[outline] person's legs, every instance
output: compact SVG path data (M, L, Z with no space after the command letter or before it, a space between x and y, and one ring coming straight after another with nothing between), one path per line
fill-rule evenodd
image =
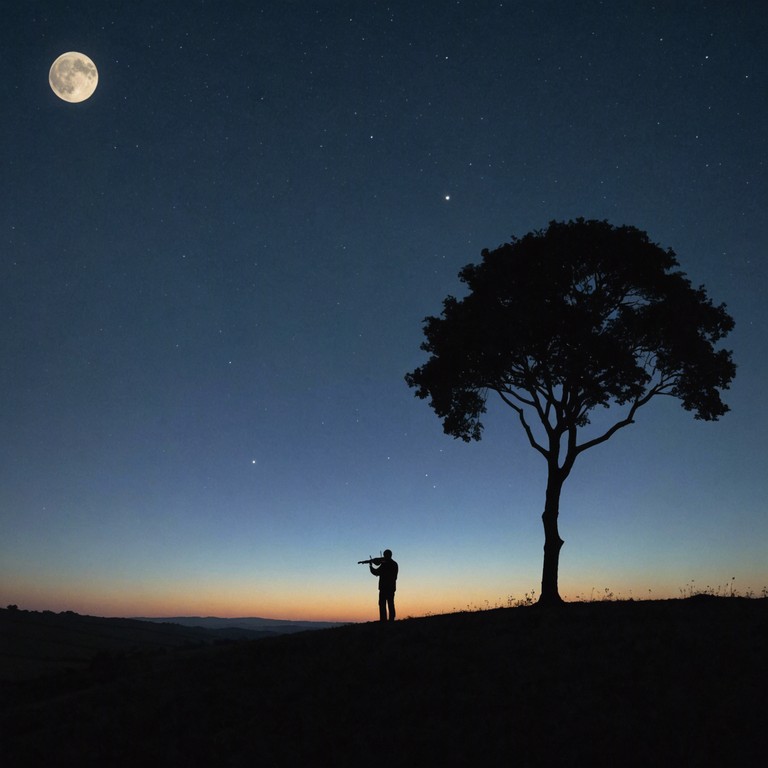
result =
M387 619L387 597L385 593L379 591L379 603L380 621L385 622Z
M389 610L389 620L394 622L395 618L395 613L394 594L392 594L387 597L387 601Z

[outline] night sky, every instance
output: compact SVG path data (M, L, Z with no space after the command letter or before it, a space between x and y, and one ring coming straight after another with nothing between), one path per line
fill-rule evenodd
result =
M711 586L759 593L768 583L766 351L768 90L768 11L764 2L566 2L311 2L29 2L13 0L3 12L0 140L0 604L105 615L249 615L296 619L365 620L377 617L375 579L357 561L390 548L399 564L398 613L402 617L499 604L540 590L545 463L530 447L510 408L491 400L483 441L467 444L444 435L438 417L404 384L404 374L424 362L422 322L448 294L463 295L458 270L510 238L579 216L635 226L675 252L685 273L736 319L726 343L739 369L725 400L733 410L716 423L696 421L670 397L641 409L637 423L579 458L561 499L560 593L567 599L606 595L663 598ZM48 87L48 68L65 51L82 51L99 67L99 87L87 102L66 104Z

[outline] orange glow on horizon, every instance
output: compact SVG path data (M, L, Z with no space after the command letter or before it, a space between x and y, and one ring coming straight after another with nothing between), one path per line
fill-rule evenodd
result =
M70 610L82 614L109 617L133 617L214 616L222 618L256 617L295 621L365 622L378 619L377 592L374 579L345 584L323 584L296 591L296 585L276 585L269 591L238 583L209 584L204 590L182 583L143 584L131 583L95 585L74 580L42 585L21 579L4 580L0 594L0 605L16 604L20 609L59 612ZM408 581L398 590L396 602L397 614L400 619L457 612L509 607L538 601L538 590L521 588L506 590L499 586L476 584L464 589L451 585L423 584L419 587ZM764 585L742 577L717 581L681 584L661 580L638 587L618 583L610 584L561 582L560 593L566 602L613 600L655 600L685 597L703 591L711 591L716 594L760 594Z

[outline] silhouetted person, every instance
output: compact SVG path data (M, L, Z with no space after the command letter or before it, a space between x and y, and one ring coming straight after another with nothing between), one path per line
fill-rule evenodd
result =
M383 559L378 567L369 564L370 572L374 575L379 577L379 603L380 621L384 622L388 620L395 621L395 607L394 602L396 587L396 582L398 575L398 563L392 559L392 551L388 549L383 552ZM387 609L388 608L389 615L387 618Z

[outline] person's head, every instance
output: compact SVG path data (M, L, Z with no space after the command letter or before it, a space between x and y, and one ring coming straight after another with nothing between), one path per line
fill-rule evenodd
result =
M383 557L386 559L392 559L392 551L388 549L385 549L383 553Z

